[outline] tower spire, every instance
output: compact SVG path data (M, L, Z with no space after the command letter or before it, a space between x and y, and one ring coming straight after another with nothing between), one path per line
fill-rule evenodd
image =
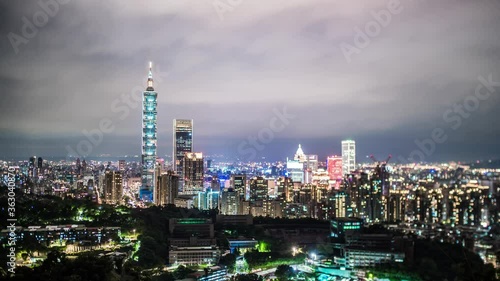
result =
M147 85L147 90L150 91L154 90L153 85L152 68L152 63L150 60L149 65L149 69Z

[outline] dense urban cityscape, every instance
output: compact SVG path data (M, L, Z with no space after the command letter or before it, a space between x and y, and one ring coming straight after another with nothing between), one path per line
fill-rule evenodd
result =
M193 120L173 119L173 154L169 161L157 156L157 93L154 89L151 63L146 87L143 95L142 118L142 156L112 161L77 159L49 160L34 156L24 161L2 161L3 179L2 218L10 224L2 230L2 244L19 247L3 264L11 267L3 270L4 277L19 267L35 268L27 276L48 265L47 261L56 255L75 256L78 262L89 253L106 260L114 270L112 275L101 268L103 276L132 280L134 274L142 280L320 280L453 280L467 276L482 276L482 280L494 280L498 272L500 248L500 169L488 167L499 163L392 163L392 155L381 161L372 155L368 158L373 163L357 163L356 140L342 140L340 154L321 159L299 144L295 153L283 161L271 162L247 162L207 156L193 147L195 137ZM50 210L53 205L64 204L63 210ZM448 255L458 250L458 255Z
M500 6L497 0L453 0L431 1L391 0L349 1L312 0L104 1L37 0L0 2L0 90L0 281L488 281L500 281L500 113L498 13Z

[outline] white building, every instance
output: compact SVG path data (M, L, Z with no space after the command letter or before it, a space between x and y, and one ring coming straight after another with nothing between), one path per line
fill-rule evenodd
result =
M344 175L348 174L352 172L356 169L356 158L355 145L355 141L353 140L345 140L343 141L342 142L342 170Z
M291 178L294 183L296 182L303 183L304 181L304 174L303 163L302 163L297 160L289 160L288 159L286 168L288 173L288 177Z

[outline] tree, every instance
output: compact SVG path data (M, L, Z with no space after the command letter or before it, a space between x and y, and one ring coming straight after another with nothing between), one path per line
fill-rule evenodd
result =
M228 254L226 255L221 257L219 263L227 267L229 272L233 272L235 267L236 259L236 255L232 254Z
M157 266L164 264L163 263L162 259L157 256L156 255L153 250L141 246L140 248L135 255L137 256L138 260L138 265L144 268L149 268Z
M243 274L237 275L234 277L234 281L262 281L264 280L263 277L257 275L257 274L251 273L253 274Z
M164 272L157 276L154 277L153 276L152 281L175 281L175 279L172 273L168 272Z
M286 281L291 280L292 277L295 276L295 272L293 268L291 266L287 265L279 265L276 270L275 274L279 281Z
M194 272L195 271L182 265L180 265L174 272L174 274L173 274L176 279L183 279L187 277L187 275Z

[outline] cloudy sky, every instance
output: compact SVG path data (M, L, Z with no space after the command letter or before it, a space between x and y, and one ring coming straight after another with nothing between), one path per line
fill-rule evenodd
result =
M84 131L96 132L102 119L111 121L113 129L103 133L102 140L92 145L89 154L140 155L141 107L135 100L146 85L148 62L152 61L158 100L159 155L170 155L172 148L172 118L194 119L194 149L209 154L222 153L230 157L252 158L251 150L270 159L282 159L293 154L300 142L306 154L340 154L340 141L348 137L357 141L359 161L372 153L382 158L390 153L401 159L423 154L426 161L492 159L500 159L499 84L483 88L478 77L500 82L500 4L498 0L463 1L459 0L402 0L398 3L386 0L354 1L312 0L153 0L149 1L97 0L60 0L61 4L49 5L47 17L42 5L50 0L25 1L5 0L0 2L0 90L0 158L35 156L66 156L70 147L75 152L81 142L87 140ZM447 139L426 151L415 143L432 137L435 128L441 128ZM291 118L277 129L269 124L284 109ZM464 115L452 111L465 103ZM478 99L474 92L479 86L483 99ZM257 145L249 143L249 138L257 139Z

